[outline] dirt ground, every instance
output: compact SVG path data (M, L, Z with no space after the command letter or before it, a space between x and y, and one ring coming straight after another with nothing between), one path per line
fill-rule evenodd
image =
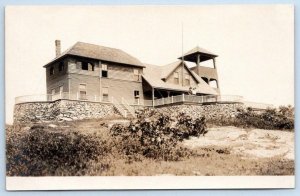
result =
M191 148L202 147L216 146L221 147L226 147L230 149L231 153L239 155L245 158L266 158L277 157L279 156L289 160L294 160L294 132L280 131L274 130L252 129L245 129L233 127L216 127L214 128L209 128L208 133L204 137L194 138L184 141L184 145Z

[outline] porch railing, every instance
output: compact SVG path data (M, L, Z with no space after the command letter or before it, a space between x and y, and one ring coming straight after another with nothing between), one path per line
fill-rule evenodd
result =
M201 104L210 103L231 102L231 103L235 102L244 103L248 107L259 109L265 109L269 107L273 107L273 105L269 104L260 103L244 101L243 97L234 95L213 95L201 96L191 95L181 94L183 95L172 96L163 98L155 99L154 101L154 106L159 106L180 103ZM88 101L97 102L112 103L115 101L122 103L130 113L134 113L132 108L128 106L137 105L135 99L129 100L122 99L118 100L112 98L114 97L107 96L109 97L104 97L89 95L80 95L79 93L71 94L64 92L52 95L50 94L38 95L34 95L15 97L15 104L30 102L44 102L55 101L61 99ZM146 106L150 107L153 106L153 100L141 100L138 105Z

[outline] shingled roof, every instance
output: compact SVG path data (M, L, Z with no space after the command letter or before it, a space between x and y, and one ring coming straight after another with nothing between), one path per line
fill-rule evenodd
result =
M119 49L118 49L92 44L80 42L77 42L77 43L57 57L45 65L44 67L46 67L50 64L67 55L71 55L89 58L105 61L118 63L140 67L145 67L138 59Z
M143 64L147 67L144 69L144 73L142 76L152 87L160 89L165 89L178 91L189 92L189 86L182 86L174 84L164 82L162 79L164 76L166 72L167 68L174 68L174 70L181 61L178 61L164 66L160 66L148 64ZM219 94L211 87L200 77L194 72L190 70L192 75L194 75L197 81L198 80L199 81L198 85L196 89L197 93L216 95ZM170 72L171 70L167 71Z
M217 57L217 55L203 48L201 48L198 46L194 48L183 55L184 59L184 60L194 62L198 61L197 60L197 54L200 54L201 55L200 60L200 62L205 61L211 59L215 57ZM178 59L182 59L182 56L178 58Z

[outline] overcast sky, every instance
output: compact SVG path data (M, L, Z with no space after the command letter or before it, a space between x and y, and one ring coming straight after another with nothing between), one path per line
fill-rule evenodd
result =
M42 66L55 57L54 39L60 39L62 44L62 50L67 49L78 41L86 42L121 49L134 56L143 62L160 65L164 65L175 61L181 55L182 45L182 22L184 27L183 47L185 52L197 46L204 48L218 55L216 60L218 69L220 89L222 94L237 95L244 96L245 100L281 105L294 104L294 18L293 7L288 5L231 5L221 6L208 6L130 6L99 6L37 7L6 7L5 26L5 50L6 54L5 65L6 99L6 122L11 124L13 115L14 98L18 96L37 94L45 94L46 90L45 71Z

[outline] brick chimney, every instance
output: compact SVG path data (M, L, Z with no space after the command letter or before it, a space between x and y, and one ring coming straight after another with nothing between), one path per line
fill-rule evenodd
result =
M55 40L55 44L56 56L57 58L61 53L61 41L59 40Z

